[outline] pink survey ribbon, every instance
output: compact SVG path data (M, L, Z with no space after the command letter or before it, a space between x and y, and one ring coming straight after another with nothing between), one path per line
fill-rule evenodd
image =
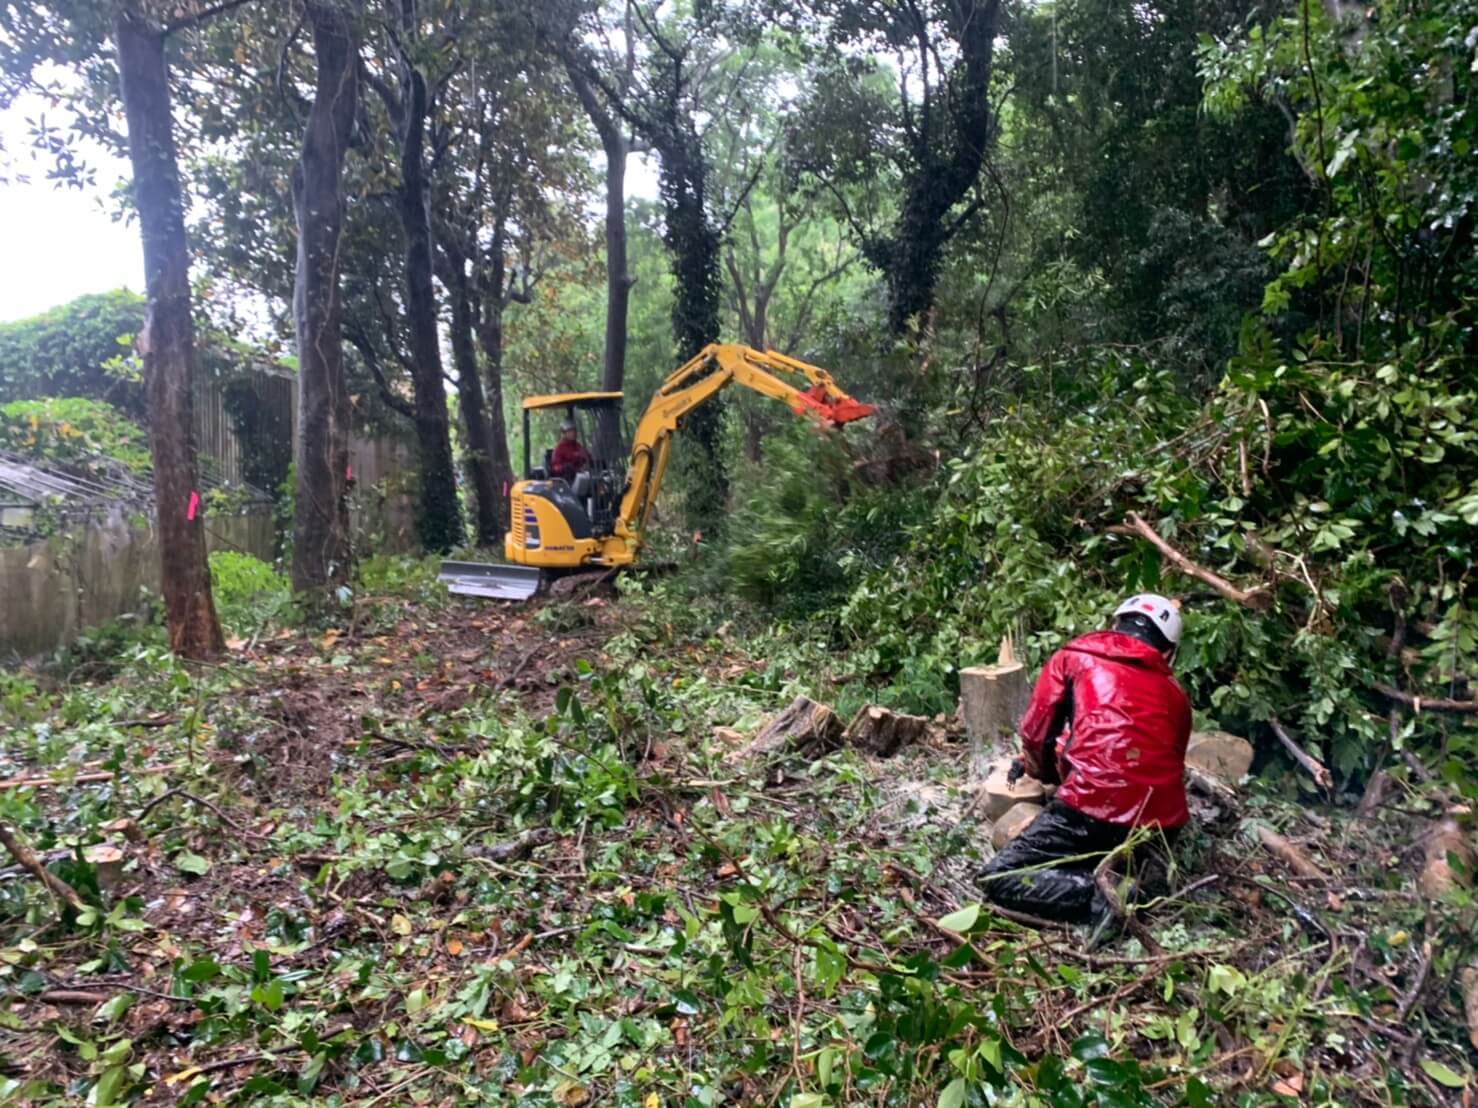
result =
M200 504L200 497L198 491L192 490L189 500L187 510L187 521L194 521L196 517Z

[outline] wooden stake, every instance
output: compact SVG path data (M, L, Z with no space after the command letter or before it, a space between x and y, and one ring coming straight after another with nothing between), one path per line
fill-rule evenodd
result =
M35 875L60 903L70 907L79 914L87 910L87 906L75 889L47 869L24 841L16 829L5 823L0 823L0 840L16 861Z

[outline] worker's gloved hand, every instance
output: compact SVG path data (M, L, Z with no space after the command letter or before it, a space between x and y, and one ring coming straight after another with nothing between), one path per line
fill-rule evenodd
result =
M1006 779L1008 786L1014 786L1026 773L1026 767L1022 758L1016 756L1013 760L1009 768Z

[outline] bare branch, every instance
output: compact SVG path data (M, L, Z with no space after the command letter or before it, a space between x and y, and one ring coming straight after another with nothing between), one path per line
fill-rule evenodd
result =
M242 5L249 0L223 0L221 2L189 15L182 16L166 24L162 33L166 36L202 23L217 15L222 14Z

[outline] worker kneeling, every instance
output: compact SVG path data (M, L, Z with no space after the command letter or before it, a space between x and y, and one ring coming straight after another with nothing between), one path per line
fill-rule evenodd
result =
M1138 854L1142 862L1189 820L1182 775L1192 716L1188 700L1169 668L1181 634L1179 611L1164 597L1144 593L1126 600L1114 613L1113 629L1080 636L1052 655L1036 684L1028 709L1019 725L1023 754L1012 767L1013 781L1023 772L1060 788L1042 813L983 869L984 896L998 905L1054 920L1095 924L1094 940L1102 939L1116 918L1093 873L1106 854L1123 845L1135 828L1155 828Z

